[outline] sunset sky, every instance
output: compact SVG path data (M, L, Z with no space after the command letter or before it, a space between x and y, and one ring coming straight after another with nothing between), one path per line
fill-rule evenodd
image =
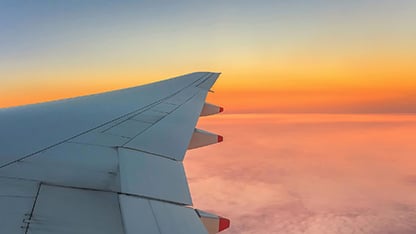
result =
M256 233L359 234L416 233L416 146L414 139L416 132L416 6L415 0L353 0L345 1L323 0L264 0L126 1L121 4L115 1L55 1L51 0L29 1L0 1L0 108L83 95L139 85L197 71L223 72L207 100L223 106L226 111L218 116L201 119L198 127L224 135L224 142L218 145L190 151L185 162L195 206L230 217L232 221L231 229L223 233L241 234Z
M304 1L276 1L215 0L211 1L149 1L128 1L122 4L110 1L0 1L0 106L4 107L92 93L137 85L195 71L219 71L223 73L221 80L216 87L218 93L213 100L222 102L230 113L277 112L416 112L416 26L416 1L404 0L391 1L381 0L326 1L322 0Z

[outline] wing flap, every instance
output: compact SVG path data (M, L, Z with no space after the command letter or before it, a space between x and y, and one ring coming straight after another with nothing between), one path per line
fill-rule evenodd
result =
M117 191L119 186L119 180L117 176L118 168L117 151L113 148L71 143L65 143L46 151L44 151L33 157L28 158L4 168L0 169L0 176L5 176L29 180L39 181L45 183L66 186L89 188Z
M159 201L124 195L119 195L121 211L124 218L124 222L126 234L144 233L149 234L181 234L185 233L202 234L207 234L207 232L200 220L198 215L193 209L186 207L169 203ZM140 215L136 215L138 210L142 211Z
M181 204L191 205L192 202L182 162L169 159L134 150L122 148L114 148L72 143L66 143L50 150L42 152L38 156L25 159L18 163L11 165L0 170L0 176L6 176L23 179L41 181L47 184L81 188L96 189L106 191L112 191L163 200Z
M159 229L161 234L181 234L185 233L200 234L208 234L204 226L199 219L197 214L194 209L186 207L168 203L151 200L150 203L157 221Z
M27 233L34 234L50 234L54 233L65 234L81 233L98 234L106 234L123 233L123 226L119 208L118 195L114 193L90 190L44 185L41 186L37 200L27 228Z
M119 154L119 164L121 189L120 190L122 193L131 194L182 204L191 205L192 202L182 162L180 162L142 152L121 148L118 150Z
M130 196L124 195L119 195L119 200L120 204L121 212L125 229L125 234L134 234L138 233L155 234L161 234L154 214L152 208L148 199L138 198Z
M24 230L26 224L23 221L29 217L28 214L30 214L34 203L38 188L38 183L32 181L28 181L4 178L0 178L0 223L0 233L22 233Z
M66 234L78 233L103 234L123 233L170 234L192 233L197 234L208 234L196 211L191 208L166 202L110 192L49 185L41 184L34 204L33 198L26 206L34 208L29 211L24 224L20 216L13 220L6 225L1 225L0 228L1 233L18 233L41 234L55 233Z

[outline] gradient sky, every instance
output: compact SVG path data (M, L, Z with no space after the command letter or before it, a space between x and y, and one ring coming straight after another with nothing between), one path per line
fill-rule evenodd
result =
M211 1L149 1L127 1L122 4L112 1L0 1L0 106L11 106L91 93L137 85L195 71L206 70L223 72L222 78L216 87L219 94L212 100L220 100L228 109L229 113L274 112L416 112L416 26L416 2L403 0L392 1L380 0L325 1L321 0L274 1L215 0Z

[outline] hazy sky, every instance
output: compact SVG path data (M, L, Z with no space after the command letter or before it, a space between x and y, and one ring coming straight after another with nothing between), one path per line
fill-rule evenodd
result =
M416 130L416 115L362 115L280 114L246 115L226 115L205 118L200 121L199 127L223 134L225 138L221 144L189 151L185 159L186 170L195 206L227 216L232 220L230 234L369 234L416 234L416 166L414 137Z
M368 0L352 1L272 1L214 0L210 1L154 1L128 1L121 4L114 1L0 1L0 106L7 106L91 93L135 85L200 70L221 71L223 75L216 88L219 92L216 98L226 105L231 112L416 112L416 52L415 1L372 1Z

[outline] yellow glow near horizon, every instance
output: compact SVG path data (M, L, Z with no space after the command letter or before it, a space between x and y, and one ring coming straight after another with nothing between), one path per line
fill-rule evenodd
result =
M79 15L76 11L69 13L72 20L51 15L48 19L58 19L52 22L36 15L27 15L44 24L34 24L32 32L19 24L21 18L11 18L17 28L22 27L17 35L12 32L4 33L9 43L0 45L6 53L0 55L0 108L107 91L139 85L195 71L223 72L215 87L217 95L210 95L210 100L225 105L230 112L361 112L366 110L377 112L416 112L416 70L416 47L414 43L414 4L407 2L390 3L382 1L376 5L369 1L342 3L323 3L319 1L303 5L265 2L241 4L237 9L234 4L222 1L219 5L193 3L202 10L197 14L187 10L187 3L177 10L174 6L133 5L129 8L111 9L115 13L114 20L108 21L106 6L98 12L85 12ZM28 46L24 43L27 36L33 37ZM42 6L31 6L42 12ZM74 24L74 19L87 24ZM14 27L8 25L4 30ZM385 17L388 12L390 19Z

